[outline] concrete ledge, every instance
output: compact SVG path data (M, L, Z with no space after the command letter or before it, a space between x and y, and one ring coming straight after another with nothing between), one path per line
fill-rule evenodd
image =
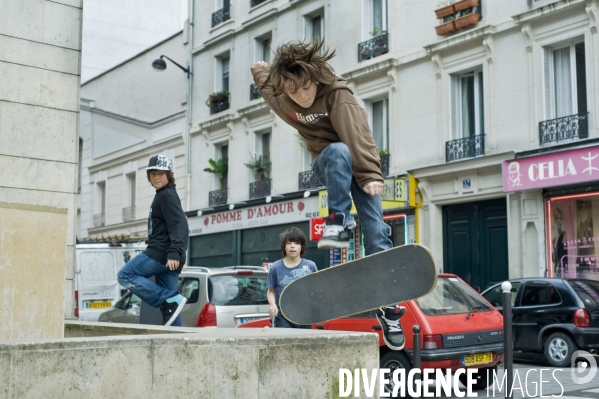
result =
M64 338L89 337L101 337L127 335L144 335L167 334L196 333L202 330L198 328L184 327L169 327L153 325L147 325L116 323L92 322L86 322L66 320L64 323Z
M377 334L310 330L280 329L245 329L205 328L183 333L85 338L67 338L59 340L0 341L0 397L9 399L38 398L161 398L283 398L330 399L338 397L339 381L339 368L378 368L378 338ZM152 326L143 326L142 330L152 330ZM123 328L136 328L132 325Z

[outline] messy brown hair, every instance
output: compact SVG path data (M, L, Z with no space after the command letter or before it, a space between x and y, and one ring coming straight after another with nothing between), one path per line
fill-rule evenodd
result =
M320 83L326 85L334 83L337 79L333 69L327 62L336 55L334 50L330 52L326 49L322 50L324 41L308 42L292 42L282 45L276 49L274 59L269 68L268 76L259 89L271 89L275 97L284 93L294 93L301 87L310 82Z
M175 185L174 171L163 171L166 173L168 181L168 185ZM151 182L150 173L154 170L147 170L146 169L148 182L152 183Z

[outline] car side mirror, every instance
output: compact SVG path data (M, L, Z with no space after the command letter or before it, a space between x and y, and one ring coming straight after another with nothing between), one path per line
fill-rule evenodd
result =
M123 301L118 301L114 306L115 308L124 310L126 309L124 304Z

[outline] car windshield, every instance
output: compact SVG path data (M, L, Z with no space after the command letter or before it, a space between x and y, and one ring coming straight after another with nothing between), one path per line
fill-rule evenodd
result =
M596 310L599 305L599 282L590 280L569 280L570 284L575 291L578 296L583 302L588 312L592 313Z
M469 286L457 278L450 277L448 278L439 278L435 287L430 293L416 300L419 306L425 314L430 316L435 315L460 314L471 312L491 311L494 308L488 304L480 295Z
M266 286L267 274L237 274L233 275L222 275L210 277L208 281L208 290L209 300L213 305L226 306L232 306L256 304L267 304L267 290Z

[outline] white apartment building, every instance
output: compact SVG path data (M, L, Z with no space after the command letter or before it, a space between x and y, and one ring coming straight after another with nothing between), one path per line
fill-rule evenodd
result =
M585 172L567 161L583 148L591 159L597 151L598 127L594 120L597 109L597 1L463 0L449 6L448 16L438 18L435 11L442 7L436 0L352 0L346 1L316 0L220 0L195 3L193 12L192 59L194 73L191 141L190 262L205 265L269 262L281 256L276 236L287 225L296 224L308 231L308 218L320 214L323 206L321 188L310 186L309 159L298 143L295 132L277 118L251 88L250 64L258 60L269 60L273 48L287 41L321 39L338 54L330 63L344 77L371 118L370 122L379 150L388 150L388 179L391 192L384 210L393 227L395 245L414 240L430 247L441 270L456 273L480 290L490 282L519 277L596 271L594 249L576 247L581 225L599 211L593 165ZM210 158L216 160L228 156L228 170L222 191L216 175L204 172ZM262 155L270 158L270 176L259 180L245 164ZM392 190L407 188L410 176L418 198L410 203ZM306 256L321 265L339 254L320 254L312 246ZM211 93L228 92L210 108L203 103ZM551 207L562 207L562 224L552 223ZM571 241L554 262L557 241ZM359 257L360 241L358 236L353 249ZM585 240L598 236L589 228Z
M123 237L147 238L147 220L152 199L155 191L148 181L145 169L150 157L157 154L166 154L173 160L177 190L185 206L187 191L186 185L187 169L186 145L187 121L187 74L168 61L166 70L159 73L153 70L152 63L163 55L186 65L187 53L187 36L180 31L174 35L84 83L81 88L80 142L80 163L81 167L79 205L79 216L77 237L81 240L99 241L118 240Z

